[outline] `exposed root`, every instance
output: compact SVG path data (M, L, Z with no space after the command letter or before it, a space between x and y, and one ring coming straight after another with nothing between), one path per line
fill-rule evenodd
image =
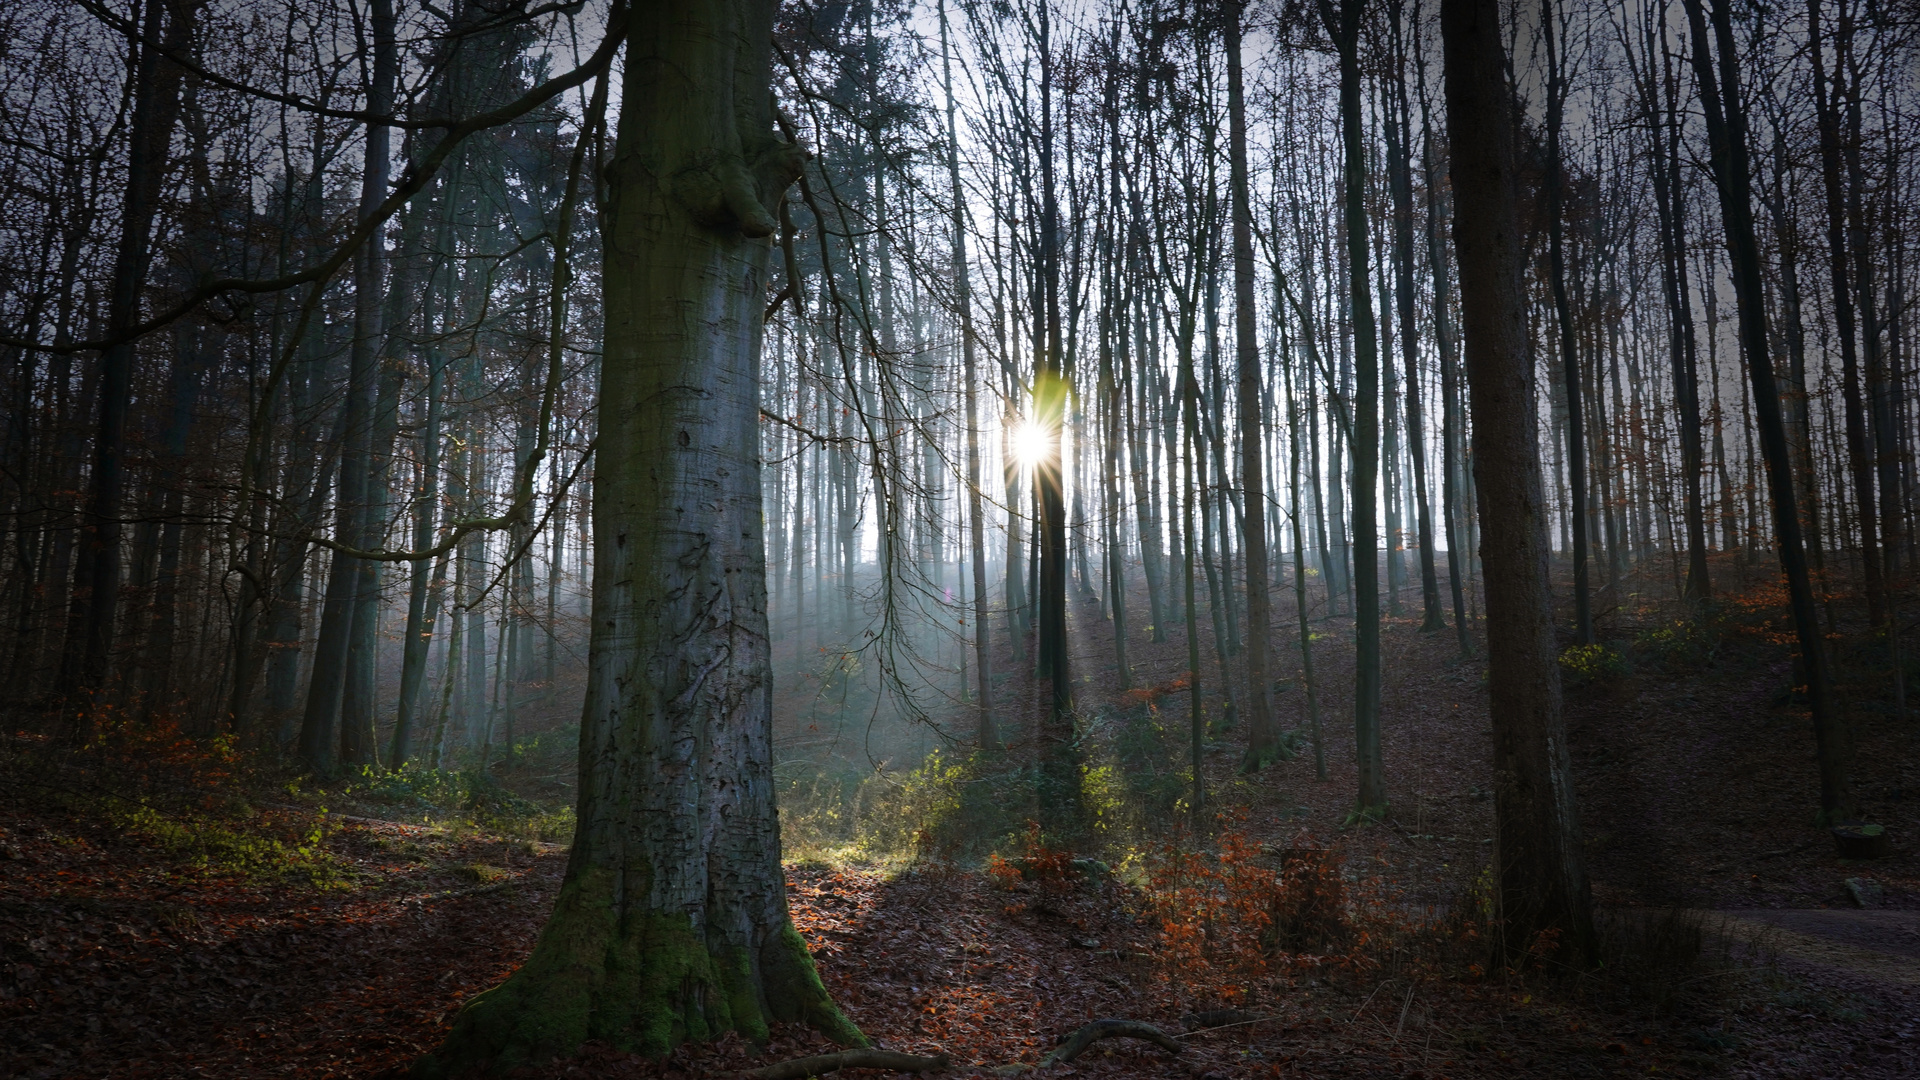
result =
M948 1056L921 1057L883 1049L863 1048L790 1060L739 1074L742 1080L797 1080L827 1074L843 1068L874 1068L913 1073L943 1071L949 1064Z
M1152 1042L1174 1054L1181 1054L1185 1049L1183 1045L1157 1028L1144 1022L1116 1019L1100 1019L1082 1026L1041 1062L1042 1068L1069 1062L1081 1054L1094 1043L1103 1039L1117 1037L1139 1039Z

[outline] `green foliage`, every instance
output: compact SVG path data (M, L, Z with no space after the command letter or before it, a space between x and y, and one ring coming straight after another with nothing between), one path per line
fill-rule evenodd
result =
M1713 663L1718 655L1721 639L1717 624L1706 618L1676 620L1642 632L1634 640L1632 649L1635 666L1645 670L1676 673L1697 670Z
M1571 646L1560 655L1559 662L1568 686L1578 686L1608 683L1626 677L1631 669L1625 657L1618 651L1607 645L1596 643Z
M903 864L917 860L974 864L997 852L1017 851L1028 820L1044 802L1039 771L1013 763L1004 754L976 752L962 756L936 751L910 771L820 768L815 762L792 761L775 768L786 779L779 791L783 847L788 860ZM1083 851L1109 850L1117 854L1157 841L1168 822L1182 817L1191 782L1183 731L1167 729L1150 690L1127 695L1122 706L1098 706L1082 714L1078 723L1080 767L1075 777L1078 821L1050 824L1061 833L1049 842ZM1282 738L1288 756L1298 747L1302 735L1291 731Z
M956 759L935 751L917 768L903 774L881 771L859 774L850 769L789 782L779 793L783 846L788 859L802 860L904 863L920 858L948 861L977 858L1023 827L1025 810L1032 798L1031 778L1006 766L1001 755L980 753Z
M396 770L383 770L364 765L349 779L344 792L371 803L425 812L459 806L465 803L470 785L469 773L426 768L409 761Z
M1164 820L1175 812L1176 806L1191 788L1191 773L1182 759L1179 746L1164 727L1158 707L1148 700L1120 712L1113 742L1113 752L1125 785L1126 802L1136 813Z
M249 820L226 821L200 812L170 816L143 804L129 808L109 807L106 815L116 827L159 847L170 857L202 872L257 881L299 880L321 889L347 886L343 866L323 847L328 828L324 809L310 826L289 840L271 836L260 822Z
M529 841L570 842L575 823L575 811L571 805L549 807L523 797L505 787L489 773L479 769L453 770L429 769L410 762L398 769L382 770L363 765L338 794L376 805L414 812L427 819Z

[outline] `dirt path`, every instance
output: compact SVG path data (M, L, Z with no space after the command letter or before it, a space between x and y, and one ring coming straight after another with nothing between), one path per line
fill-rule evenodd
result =
M1779 957L1787 966L1808 968L1807 974L1817 977L1839 973L1886 987L1920 987L1920 911L1904 910L1787 909L1741 909L1702 913L1709 918L1727 918L1738 928L1751 932L1755 943Z

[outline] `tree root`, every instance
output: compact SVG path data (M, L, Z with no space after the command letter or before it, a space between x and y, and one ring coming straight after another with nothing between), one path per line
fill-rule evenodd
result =
M1041 1062L1042 1068L1069 1062L1078 1056L1094 1043L1106 1038L1119 1037L1151 1041L1174 1054L1181 1054L1186 1047L1157 1028L1144 1022L1115 1019L1100 1019L1082 1026Z
M846 1068L878 1068L915 1073L941 1071L949 1066L948 1056L920 1057L892 1051L868 1048L795 1059L738 1074L738 1080L800 1080ZM1100 1019L1083 1025L1043 1059L1038 1068L1043 1069L1073 1061L1096 1042L1108 1038L1130 1038L1150 1041L1176 1055L1184 1053L1185 1045L1145 1022L1117 1019ZM1005 1067L1010 1070L1029 1068L1016 1065Z
M948 1056L922 1057L881 1049L863 1048L790 1060L739 1074L740 1080L803 1080L845 1068L877 1068L903 1072L918 1073L944 1070L949 1064Z

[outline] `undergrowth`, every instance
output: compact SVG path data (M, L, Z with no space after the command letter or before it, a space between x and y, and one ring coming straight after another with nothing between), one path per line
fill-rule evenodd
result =
M396 813L419 816L423 822L473 830L526 841L570 842L575 824L575 809L570 803L551 807L513 792L490 772L476 768L453 770L426 768L410 762L390 771L363 765L331 793L380 808L390 816Z
M330 830L324 809L310 821L284 821L276 823L253 818L235 820L198 812L169 814L144 805L117 806L106 804L101 814L117 831L156 846L186 868L216 876L234 877L256 882L300 881L321 889L348 887L351 879L344 865L326 850L325 842Z

